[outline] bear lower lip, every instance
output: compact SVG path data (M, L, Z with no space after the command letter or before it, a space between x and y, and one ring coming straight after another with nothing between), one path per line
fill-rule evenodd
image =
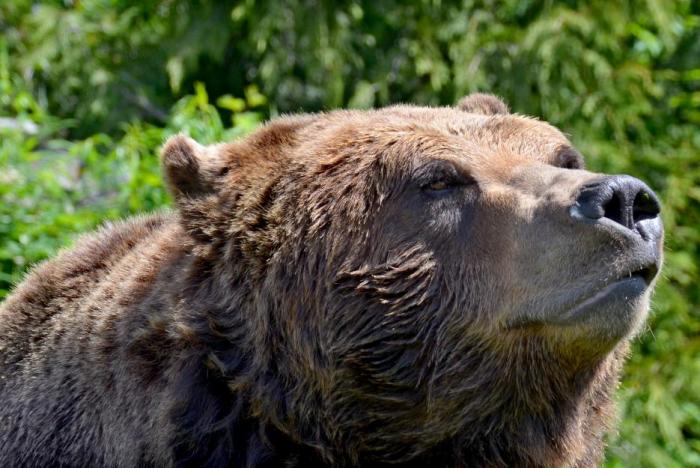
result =
M509 329L518 329L533 326L573 326L587 323L595 328L607 329L611 333L613 328L626 328L626 323L635 321L634 318L644 311L642 299L650 288L650 284L658 270L648 270L646 268L635 271L604 286L580 295L575 299L562 306L538 316L523 314L513 320L505 326Z
M566 325L577 323L596 311L608 311L612 313L625 311L635 306L636 300L643 296L656 273L644 269L633 273L629 276L617 280L607 285L593 294L576 303L571 309L562 315L553 319L552 323Z

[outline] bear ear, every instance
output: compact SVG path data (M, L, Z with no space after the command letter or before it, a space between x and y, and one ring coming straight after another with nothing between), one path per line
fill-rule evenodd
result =
M213 189L209 172L212 172L208 166L212 163L207 160L207 149L189 137L180 134L169 138L163 147L160 157L163 173L167 186L176 200L187 198L195 198L210 193Z
M492 94L478 93L473 93L459 100L457 107L459 109L466 112L486 115L509 114L508 106L498 97Z

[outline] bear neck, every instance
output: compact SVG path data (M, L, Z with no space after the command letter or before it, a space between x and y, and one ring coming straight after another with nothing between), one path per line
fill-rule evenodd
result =
M303 467L326 466L330 456L322 443L315 444L308 433L319 433L313 421L304 425L308 428L304 430L289 422L298 416L290 411L294 405L287 393L295 384L285 370L287 356L282 352L276 324L269 308L261 305L255 292L259 286L243 268L222 267L220 262L206 255L190 255L186 274L182 278L176 320L180 325L181 339L191 344L190 348L172 361L170 373L175 374L177 395L168 416L178 430L168 443L173 453L175 466L238 466L259 467L296 466Z
M596 466L602 460L604 448L603 438L612 421L614 411L613 394L619 382L620 369L628 350L628 342L623 342L605 354L589 355L586 359L557 357L545 352L538 354L531 351L520 354L512 353L501 369L491 369L502 376L498 385L472 395L472 408L482 408L467 416L461 430L446 443L441 444L427 454L427 458L444 453L447 445L461 463L478 466Z
M420 402L401 393L382 395L382 401L391 410L383 412L376 407L377 395L372 395L341 412L349 419L334 422L344 439L334 444L337 450L349 449L342 458L356 462L360 466L382 463L394 466L595 466L603 459L603 437L609 426L613 412L612 396L619 380L619 371L629 345L624 342L597 356L567 358L548 342L529 338L506 349L484 350L483 345L477 345L472 360L461 369L454 369L435 380L429 399ZM379 433L367 433L378 428Z

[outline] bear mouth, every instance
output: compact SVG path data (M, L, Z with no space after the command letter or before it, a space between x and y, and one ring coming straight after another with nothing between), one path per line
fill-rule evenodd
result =
M551 325L558 326L575 326L587 323L613 334L616 328L623 330L638 317L644 316L648 304L645 300L661 267L661 256L659 252L647 252L647 254L639 255L625 267L618 265L614 274L608 276L606 280L592 283L589 276L584 285L579 284L573 287L568 294L564 291L559 303L550 309L533 314L531 303L519 312L514 313L515 317L506 324L505 329L518 329Z
M630 310L639 308L640 300L650 288L659 271L660 265L659 259L654 258L649 260L640 266L628 269L626 273L614 276L606 283L581 297L572 304L565 313L556 318L553 322L563 325L569 325L577 323L596 312L600 312L617 315L628 315Z
M646 285L651 285L652 282L657 275L659 270L659 265L655 262L647 266L645 266L633 271L629 274L628 278L638 277L644 280L648 284ZM624 278L618 278L618 281L624 279Z

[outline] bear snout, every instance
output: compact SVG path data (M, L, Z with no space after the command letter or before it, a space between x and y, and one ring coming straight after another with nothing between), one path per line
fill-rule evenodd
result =
M640 236L646 241L658 241L662 235L663 231L660 215L660 204L656 195L648 186L641 181L633 177L624 175L607 176L593 183L585 185L582 189L570 211L571 216L575 219L590 223L604 223L614 229L621 230L626 233L632 232Z
M601 228L622 241L619 245L625 246L624 252L618 262L624 270L620 275L640 276L649 286L660 269L662 254L663 226L660 214L660 204L656 194L643 182L626 174L603 177L582 187L574 204L569 211L572 218L578 222Z

